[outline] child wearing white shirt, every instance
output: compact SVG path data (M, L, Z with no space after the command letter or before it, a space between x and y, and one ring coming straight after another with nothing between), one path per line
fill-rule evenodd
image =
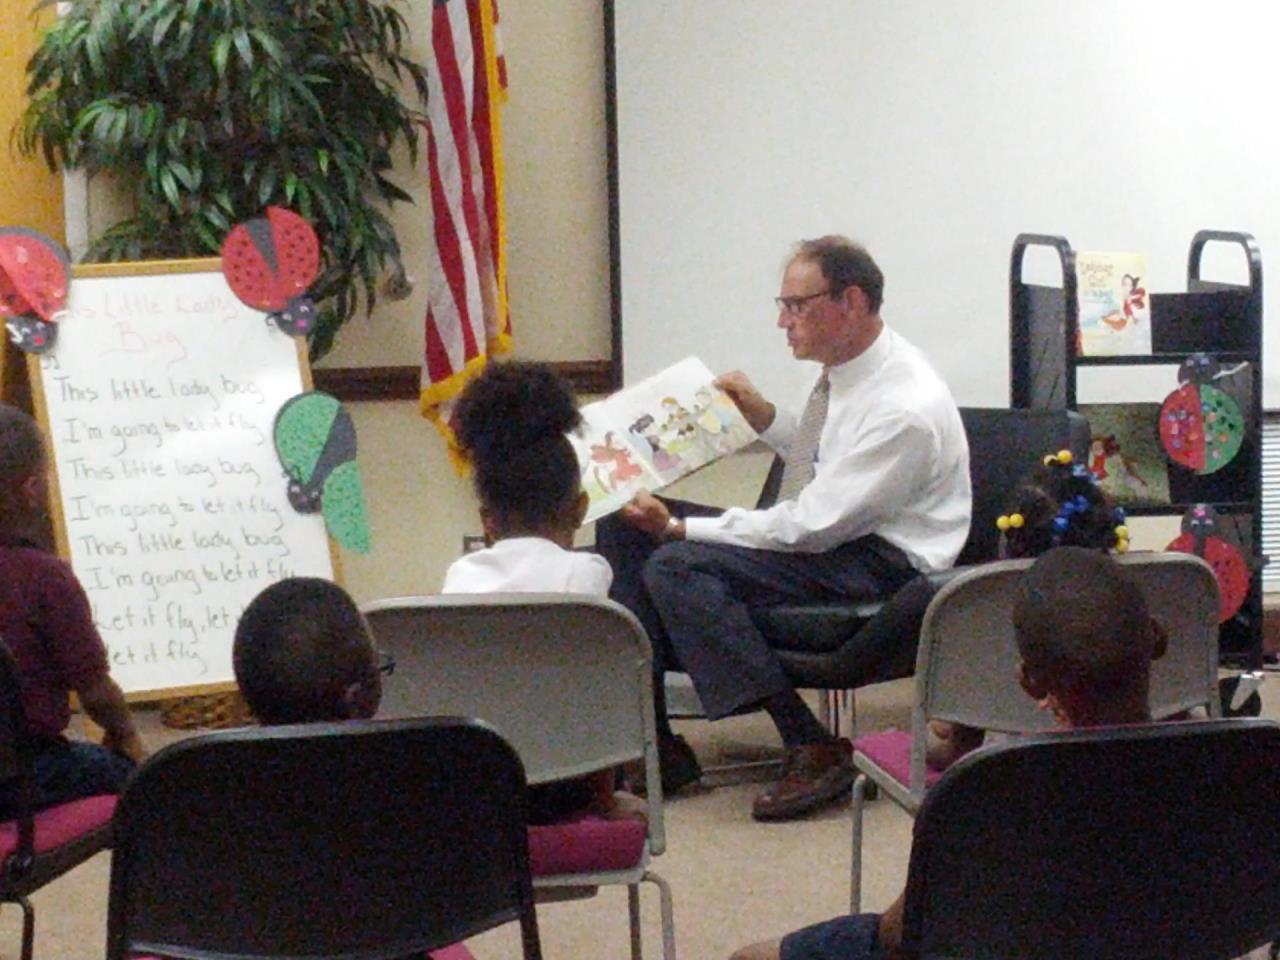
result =
M608 562L597 554L573 551L573 538L587 510L588 498L581 486L580 466L567 434L582 422L570 388L545 366L525 363L492 364L462 392L453 420L457 441L471 463L486 547L455 560L446 572L443 593L552 592L607 596L613 574ZM613 791L614 771L606 770L581 778L530 788L530 822L543 824L585 810L608 817L644 817L644 805L631 794Z

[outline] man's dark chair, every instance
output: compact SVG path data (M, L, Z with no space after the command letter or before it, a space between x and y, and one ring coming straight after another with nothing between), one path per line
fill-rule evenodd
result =
M0 642L0 781L17 780L18 814L13 820L0 822L0 902L20 904L23 914L21 958L30 960L33 952L34 912L27 895L63 875L110 845L112 816L118 799L114 796L96 796L61 804L35 813L32 809L33 786L31 772L33 745L28 733L16 664L10 650Z
M362 721L238 730L194 738L163 749L138 771L120 799L110 887L107 957L114 960L148 953L178 959L342 957L347 960L418 956L511 920L520 919L525 960L540 958L526 840L523 769L515 751L490 728L470 719L432 718L391 721Z
M955 572L947 571L914 581L888 601L857 604L813 604L773 607L753 612L753 620L776 649L784 670L797 688L844 690L909 675L914 667L917 634L930 598ZM999 536L995 524L1015 483L1045 454L1068 448L1081 463L1087 455L1090 439L1088 422L1075 412L1013 409L961 408L961 414L969 444L974 508L969 536L956 565L961 566L996 560ZM768 497L781 473L776 463L761 499Z
M907 881L903 941L909 957L970 958L1088 957L1092 960L1163 958L1207 960L1239 956L1280 936L1280 819L1275 816L1275 798L1280 795L1280 725L1256 720L1222 720L1073 732L1021 738L972 753L950 769L930 792L917 818Z

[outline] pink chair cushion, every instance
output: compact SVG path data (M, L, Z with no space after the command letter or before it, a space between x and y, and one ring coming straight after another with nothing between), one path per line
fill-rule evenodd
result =
M861 753L880 767L905 788L910 788L910 765L912 742L911 733L900 731L885 731L858 737L854 743L855 753ZM941 771L926 766L925 784L927 788L933 786L942 775Z
M34 815L34 850L38 854L50 851L111 822L118 798L113 795L101 795L74 801L50 808ZM18 848L18 821L0 822L0 861L8 857Z
M431 960L475 960L474 956L462 942L429 952L426 956ZM146 955L133 955L130 960L165 960L161 957Z
M566 822L541 826L530 826L528 830L531 872L534 877L632 869L640 863L646 849L647 825L636 819L607 820L587 815Z
M429 952L427 956L433 960L474 960L474 956L464 943L458 943L446 947Z

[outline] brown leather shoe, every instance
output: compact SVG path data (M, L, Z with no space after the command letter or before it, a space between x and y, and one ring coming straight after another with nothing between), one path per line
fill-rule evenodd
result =
M681 735L658 738L658 752L662 790L664 797L673 795L684 788L697 782L702 777L702 770L694 752ZM631 793L642 797L646 795L647 788L643 761L631 761L623 766L623 779Z
M825 805L843 800L849 796L855 773L852 764L852 743L842 738L832 743L806 745L789 749L785 754L781 779L753 802L752 816L759 821L776 821L793 819Z

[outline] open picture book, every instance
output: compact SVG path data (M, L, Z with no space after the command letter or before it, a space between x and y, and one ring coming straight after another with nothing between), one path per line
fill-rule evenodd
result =
M624 506L639 490L655 491L708 464L751 443L758 437L727 394L712 385L714 376L702 362L692 356L612 396L582 408L583 426L569 436L582 466L582 483L591 500L585 522L596 520Z

